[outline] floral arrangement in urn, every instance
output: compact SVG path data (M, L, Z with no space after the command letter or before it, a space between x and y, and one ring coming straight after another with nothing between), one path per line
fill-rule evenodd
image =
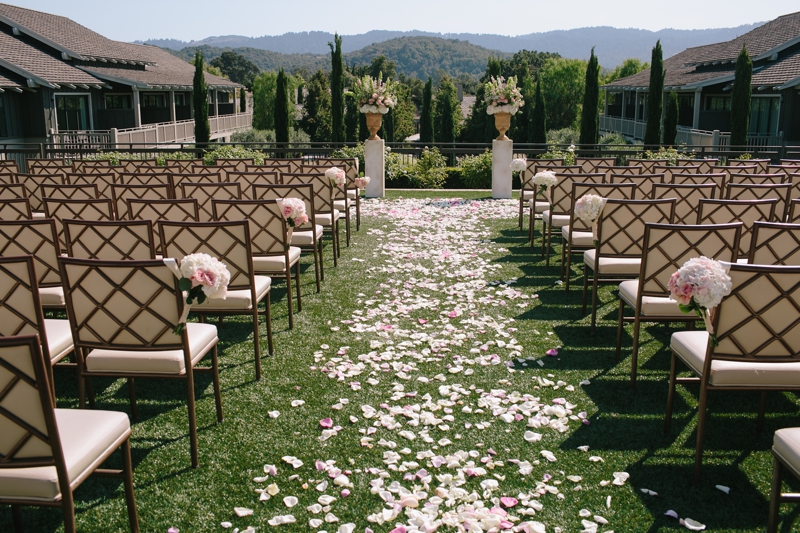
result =
M507 80L501 76L497 78L493 77L484 85L485 91L485 100L487 104L487 114L493 115L499 113L503 113L516 114L520 107L524 106L524 101L521 93L516 85L517 81L516 77L511 77Z
M695 312L704 321L712 346L719 346L711 322L711 309L720 304L722 298L730 294L732 287L731 279L723 265L718 261L703 256L689 259L679 270L673 273L668 283L671 299L678 302L680 310L685 313Z
M396 101L394 91L396 84L390 80L383 82L379 79L375 79L368 75L366 75L356 81L349 91L355 98L361 113L376 113L385 114L396 105Z

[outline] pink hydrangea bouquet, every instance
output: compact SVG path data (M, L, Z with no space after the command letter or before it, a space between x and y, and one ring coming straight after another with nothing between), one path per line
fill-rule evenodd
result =
M723 265L718 261L702 256L688 260L681 268L672 275L668 283L671 299L678 302L680 310L685 313L695 312L699 317L703 319L713 347L718 345L711 322L711 310L719 304L723 298L731 293L731 279Z
M282 201L282 213L288 224L292 227L300 226L308 222L308 216L306 212L305 202L298 198L284 198Z
M358 177L354 179L354 182L357 188L362 189L363 189L370 183L371 179L368 175L363 177Z
M354 95L361 113L376 113L385 114L396 105L396 99L394 95L397 84L389 80L384 82L366 75L358 79L346 94Z
M550 193L553 186L557 184L558 179L554 171L540 171L534 175L533 182L537 187L540 193L544 197L546 193L552 205Z
M512 160L510 167L512 171L519 172L526 170L527 166L527 160L524 158L516 158Z
M339 187L343 187L346 183L346 175L345 171L336 167L332 167L325 171L325 176L330 179L333 184Z
M225 299L227 295L227 289L230 282L230 273L225 265L216 258L204 253L196 253L185 256L181 261L179 271L180 269L179 289L186 295L184 309L178 323L173 330L176 335L180 335L185 327L191 305L195 302L201 304L207 299Z
M606 203L606 198L593 194L586 194L577 200L574 207L574 215L583 221L587 226L591 226L593 235L594 245L598 246L597 237L597 223L601 213Z
M487 104L487 114L493 115L497 113L507 113L514 114L525 104L521 93L516 85L517 81L516 77L510 77L507 81L502 76L497 78L493 77L484 85L485 91L485 101Z

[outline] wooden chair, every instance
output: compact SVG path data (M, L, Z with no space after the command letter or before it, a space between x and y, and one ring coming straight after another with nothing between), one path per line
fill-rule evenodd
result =
M777 201L773 215L773 221L778 222L782 222L786 220L786 215L791 189L791 183L785 183L783 184L728 184L726 198L732 200L749 200L776 199Z
M302 310L300 283L300 249L290 245L286 222L282 214L282 209L277 200L254 200L222 201L216 200L214 204L215 213L220 221L232 221L247 220L250 228L249 236L253 259L253 272L273 277L280 277L285 279L287 286L287 301L289 328L293 328L292 266L295 270L295 279L298 313Z
M671 276L689 259L702 256L733 263L738 259L739 244L743 223L717 225L645 224L642 260L638 279L621 282L619 289L619 310L616 349L616 361L620 361L623 322L633 322L631 369L630 386L635 389L638 364L639 337L641 322L686 322L688 327L699 318L695 315L682 313L675 301L669 298L668 282ZM625 317L626 305L633 311L633 317Z
M536 188L532 180L535 175L541 171L550 170L554 172L571 173L577 173L582 168L579 166L565 167L563 159L546 159L544 160L532 159L528 161L526 170L522 172L520 176L521 184L519 206L519 229L523 230L524 208L525 204L530 208L535 215L541 215L545 210L549 208L549 203L536 196ZM529 223L529 241L530 239L530 226L533 225Z
M197 222L199 218L199 207L197 199L176 199L160 200L138 199L128 198L127 203L130 220L151 220L154 230L154 243L158 243L160 237L158 233L157 224L158 220L166 220L180 222L186 222L188 221Z
M67 252L68 256L78 258L108 260L148 260L157 258L153 238L153 224L151 220L120 221L114 220L94 221L72 220L66 219L63 221Z
M67 310L78 359L79 377L88 381L95 377L127 378L133 418L137 416L134 379L149 378L167 378L183 380L186 384L192 468L198 467L197 427L195 408L194 373L210 372L212 376L218 424L223 420L219 381L216 326L208 324L188 322L180 335L175 335L173 329L178 322L184 304L182 293L178 287L177 266L173 264L174 270L163 260L137 261L105 261L60 257L59 264L64 282ZM211 352L211 368L196 365ZM84 385L79 381L79 398L81 407L85 404Z
M780 173L774 174L751 174L731 173L727 181L727 184L771 184L775 185L789 182L786 180L790 177L785 174Z
M732 159L728 159L727 164L728 166L737 167L748 167L753 165L757 166L760 170L760 172L766 172L767 168L770 163L770 159L752 159L746 160Z
M780 519L780 503L800 503L800 493L782 493L782 481L784 472L788 471L800 480L800 428L782 428L775 432L772 446L773 464L773 474L770 494L769 515L767 529L767 533L777 533Z
M200 165L192 167L192 173L196 175L215 175L215 174L219 175L219 179L215 181L224 182L228 182L227 172L233 170L232 167L213 165ZM183 180L186 181L200 181L193 179L191 180Z
M113 220L113 207L110 199L90 199L86 200L70 199L58 199L44 198L45 217L54 219L55 221L59 239L62 249L66 249L66 243L63 233L63 219L73 219L94 221L109 220Z
M729 176L732 174L757 174L761 172L761 169L758 165L754 164L752 165L727 165L725 166L719 165L713 168L715 172L723 172Z
M163 171L163 167L160 167L156 159L127 159L125 160L120 160L119 169L120 167L120 173L137 173L137 174L154 172L159 173Z
M592 228L579 218L574 215L574 208L570 214L570 220L568 225L561 228L562 234L562 254L561 259L562 269L561 276L565 283L565 291L569 291L571 276L571 264L572 254L578 251L582 252L594 246ZM635 199L636 185L631 183L607 184L579 183L572 183L572 206L581 197L588 194L598 195L604 198L627 199Z
M746 257L750 249L752 232L755 221L772 221L777 199L759 200L709 200L701 199L696 224L724 224L736 222L742 222L743 226L738 257Z
M314 192L314 205L316 210L315 217L316 223L320 225L331 235L333 247L334 266L338 266L338 258L340 255L339 237L340 229L339 221L341 217L341 212L334 208L333 199L333 185L328 179L320 179L316 176L304 174L283 174L282 179L284 185L299 184L312 184Z
M98 186L94 184L67 185L42 184L40 188L43 199L52 199L87 200L99 199Z
M16 174L20 172L19 164L14 160L8 160L4 159L0 161L0 173L9 173Z
M115 218L118 220L130 220L127 202L128 199L140 199L167 200L171 198L169 185L165 184L159 185L127 185L115 184L110 187L112 200L114 206Z
M622 279L635 279L640 271L642 256L642 243L645 223L673 223L676 199L672 198L659 200L628 200L608 199L598 222L597 245L584 253L583 313L586 314L589 285L589 269L593 271L592 280L591 332L595 332L598 297L598 286L601 281L614 281Z
M787 223L795 223L800 222L800 198L796 199L791 199L789 207L789 212L787 218Z
M18 183L25 184L27 195L31 203L31 207L33 211L38 212L44 211L43 200L41 193L41 185L45 184L60 185L64 183L64 174L59 173L57 174L17 174Z
M731 292L713 312L712 323L719 346L712 346L707 331L684 331L673 333L670 344L672 355L669 390L664 428L665 435L670 431L676 384L691 382L700 384L694 472L694 484L700 483L707 410L707 399L709 391L761 391L761 396L756 431L762 430L767 391L800 391L800 282L800 267L784 266L745 265L733 263L729 268L732 285ZM682 362L697 377L691 378L677 378L677 361Z
M716 185L719 192L716 197L722 197L724 193L727 177L726 173L706 174L683 174L673 173L670 183L678 185L699 185L712 183Z
M332 185L333 196L333 208L339 212L345 221L345 226L346 246L349 247L351 235L351 208L354 203L350 199L348 194L347 183L343 186ZM325 175L325 171L332 167L326 166L314 166L302 165L300 168L300 173L308 175L314 175L319 179L325 181L330 181Z
M62 254L54 219L32 219L34 220L0 221L0 257L12 257L26 255L30 255L34 258L40 302L44 310L65 309L65 299L57 259Z
M702 174L700 165L690 166L685 166L654 166L652 173L659 173L664 174L665 177L664 182L669 183L673 182L672 178L673 174Z
M270 297L271 277L254 274L253 259L248 221L243 219L228 221L204 222L180 222L160 221L158 225L162 245L161 252L164 257L180 258L193 253L205 253L217 258L227 267L231 277L226 299L208 299L201 304L192 304L192 312L200 315L202 321L209 315L250 315L252 319L256 379L261 380L261 359L258 304L263 300L265 302L268 351L270 355L274 354L271 320Z
M17 183L17 173L0 167L0 185L13 184Z
M191 169L195 166L204 164L204 159L165 159L165 168L168 173L191 173Z
M651 198L655 199L672 198L676 198L674 223L692 223L696 220L699 209L699 199L714 199L719 189L714 183L707 183L705 184L655 184L652 189Z
M717 158L705 158L703 159L676 159L674 166L677 167L699 167L698 173L712 173L720 160Z
M121 478L124 484L130 531L136 533L140 532L133 488L132 464L130 450L130 422L124 413L94 410L56 409L46 364L36 334L0 338L0 381L5 385L2 394L4 416L0 416L0 433L8 437L0 466L0 504L11 504L14 530L20 532L24 530L21 506L45 506L62 508L65 533L77 533L73 491L90 475ZM122 450L122 470L98 469L117 449Z
M58 159L27 159L26 164L27 170L29 174L38 175L52 175L54 174L63 175L72 171L72 167L66 160Z
M65 184L72 185L96 185L98 198L112 198L111 186L117 182L117 174L108 174L98 173L96 174L67 174L65 177Z
M361 198L359 189L355 185L355 180L359 175L359 162L358 158L343 158L321 157L314 160L315 164L324 166L328 168L336 166L345 170L347 178L346 193L347 197L350 201L355 203L356 213L356 231L360 231L360 200Z
M215 159L215 166L226 167L230 171L239 172L243 172L247 170L247 166L251 166L255 165L255 160L252 158L243 158L229 159Z
M210 173L170 174L170 179L172 190L176 193L176 198L179 194L181 189L180 184L184 182L195 183L220 183L221 181L219 172Z
M99 173L106 174L116 172L116 167L112 167L110 160L73 160L72 165L72 173L77 174Z
M0 199L5 200L10 199L14 199L27 198L27 189L24 184L16 183L10 184L0 184Z
M212 200L238 200L242 198L241 187L240 183L194 183L184 182L180 184L181 197L185 199L192 198L197 200L199 209L198 214L199 221L203 222L207 222L215 220L212 206Z
M280 174L274 171L253 171L239 172L228 172L228 178L231 183L239 183L241 187L242 195L244 199L256 199L252 197L252 189L253 185L277 185L281 183Z
M747 264L800 266L800 224L775 223L760 221L755 221L753 225L751 244Z
M641 168L641 173L645 174L652 173L659 173L654 169L657 167L666 167L669 163L667 159L643 159L629 158L627 162L629 166L637 166Z
M603 171L598 169L598 167L606 167L616 165L616 157L604 158L589 158L577 157L575 160L575 165L581 166L581 173L587 173L585 174L601 172Z
M642 174L642 167L638 166L598 166L596 172L604 172L606 175L606 181L610 183L610 176L614 174L619 175L637 175Z
M167 186L169 191L169 198L175 198L175 192L172 183L171 174L165 173L131 174L126 174L124 173L119 175L119 183L125 185L156 185Z
M0 199L0 220L10 221L23 220L29 220L33 218L33 213L28 198L22 197L24 198Z
M637 192L636 196L642 199L650 198L652 194L652 188L654 184L660 183L664 183L664 174L612 174L607 178L607 182L614 184L621 183L635 183Z

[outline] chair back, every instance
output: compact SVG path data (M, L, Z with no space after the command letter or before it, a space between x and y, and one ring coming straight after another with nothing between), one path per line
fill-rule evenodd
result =
M289 247L289 242L286 222L282 214L282 208L278 200L245 200L235 201L215 200L214 205L214 211L219 221L237 221L246 220L249 224L249 232L252 254L257 257L270 256L285 256Z
M198 213L199 221L206 222L214 220L212 205L212 200L222 200L241 199L241 185L237 183L196 183L183 182L180 189L182 198L193 198L197 200L199 211Z
M719 159L717 158L705 158L703 159L677 159L674 164L675 167L699 167L698 173L712 173L714 168L718 165Z
M287 185L296 184L308 184L312 185L314 192L314 205L318 213L324 213L326 214L333 213L334 186L329 179L321 179L315 175L291 173L282 175L283 184Z
M788 205L791 188L791 183L785 183L783 184L729 184L727 187L727 194L726 198L732 200L746 200L777 199L772 221L781 222L786 221L786 212Z
M228 168L229 173L231 171L238 172L242 172L246 171L247 167L255 165L255 161L254 158L237 158L233 159L225 158L223 159L215 159L215 166Z
M132 174L119 174L119 183L126 185L165 185L168 187L170 198L174 198L175 194L170 173L162 173Z
M38 335L41 343L44 356L50 362L44 319L34 267L34 258L29 255L11 257L0 257L0 337L10 337L22 335ZM0 392L4 385L0 384Z
M28 220L32 218L32 212L29 199L24 197L22 198L14 198L0 199L0 220L12 221L19 220Z
M775 208L778 201L774 199L758 200L713 200L699 199L700 205L698 212L697 224L723 224L735 222L743 222L743 227L740 242L739 257L745 257L749 252L754 221L772 221Z
M787 218L787 223L795 223L800 222L800 198L790 200L789 211Z
M205 253L220 260L228 269L230 276L229 290L251 290L255 293L249 223L244 219L207 222L185 222L159 221L158 226L162 244L161 250L163 257L172 257L179 261L184 256L195 253Z
M26 159L27 172L30 174L39 175L65 174L71 172L72 167L66 160L58 159Z
M604 167L616 165L616 157L604 158L589 158L577 157L574 164L581 167L581 173L590 173L603 172L602 170L598 170L598 167Z
M676 199L656 200L636 200L608 199L598 221L597 238L599 242L596 257L597 262L600 257L631 258L641 258L645 223L662 223L672 224Z
M91 199L87 200L55 199L45 198L44 203L46 218L54 218L56 225L60 243L62 249L66 249L66 242L63 235L63 219L73 219L93 221L108 220L113 220L113 209L111 199Z
M782 173L788 176L796 173L800 172L800 167L793 165L769 165L767 168L766 173L771 174Z
M628 166L637 166L641 168L641 173L645 174L652 173L659 173L654 169L657 167L666 167L670 162L666 159L643 159L629 158L627 162Z
M655 183L664 183L664 174L611 174L608 178L608 183L634 183L636 186L637 192L636 196L641 199L650 198L652 193L652 188Z
M757 174L761 172L760 166L754 164L752 165L727 165L725 166L719 165L713 169L717 172L724 172L729 176L732 174Z
M25 255L31 255L34 259L37 287L61 287L61 281L57 259L61 253L61 248L58 240L56 227L54 219L33 219L35 220L0 221L0 257L9 257Z
M680 185L686 185L715 184L719 191L718 197L722 196L724 191L724 187L726 183L727 176L725 173L707 174L681 174L673 173L671 179L668 183Z
M270 158L265 160L259 167L259 170L267 170L275 167L282 168L280 167L286 168L287 172L296 173L299 171L299 166L303 164L304 162L302 158ZM252 168L248 168L247 170L252 170Z
M245 172L229 172L228 175L229 182L234 183L239 183L241 187L243 198L252 199L252 186L256 184L267 185L275 185L280 184L280 173L275 171L247 171Z
M170 174L170 179L172 188L177 197L180 191L180 184L184 182L195 183L219 183L222 181L218 172L212 173L194 173Z
M760 221L756 221L753 226L751 244L748 260L749 264L800 266L800 224L775 223Z
M320 157L312 161L314 165L321 166L326 169L335 166L341 168L346 172L348 180L349 181L358 177L359 171L359 161L357 157L349 158Z
M778 184L787 183L789 176L783 173L771 174L760 174L754 173L750 174L736 173L731 173L727 181L728 184Z
M779 159L780 165L791 166L797 167L800 168L800 159ZM754 160L757 161L771 161L767 159L761 159L759 160Z
M605 183L599 184L574 182L572 185L572 205L574 206L576 201L585 195L592 194L605 198L624 199L634 199L636 192L636 188L635 184L629 183L611 184ZM570 235L574 231L591 231L591 226L578 217L576 217L573 209L570 214Z
M191 169L195 166L204 164L204 159L165 159L165 167L168 173L191 173Z
M275 200L288 197L301 199L304 202L309 222L305 225L300 226L301 229L310 228L314 228L316 224L316 213L314 201L314 190L312 184L272 185L261 185L257 184L252 186L252 191L251 195L253 200L262 200L266 199ZM215 217L219 216L215 211ZM314 232L315 238L316 240L316 232Z
M708 376L713 359L740 362L783 363L800 361L800 267L790 266L747 265L733 263L730 267L731 293L724 298L713 314L713 325L718 344L716 348L709 346L709 356L705 359L703 376Z
M760 170L760 172L766 172L768 167L770 163L770 159L754 159L744 160L734 159L730 159L726 162L728 166L737 167L748 167L753 165L757 166Z
M672 198L676 198L675 215L674 222L679 223L693 223L697 218L700 199L713 199L717 197L718 189L717 185L713 183L707 183L703 184L654 184L652 192L652 199Z
M601 173L595 173L593 174L557 174L558 181L548 192L550 193L551 211L551 215L569 215L572 211L573 204L572 189L573 183L587 183L600 184L604 182L605 174ZM537 193L538 187L534 186L534 193Z
M45 184L60 185L64 183L65 174L61 173L53 174L18 174L17 179L18 183L24 184L27 191L27 196L31 202L31 207L33 211L40 212L44 210L43 203L43 197L41 193L41 185Z
M685 225L681 224L646 224L643 243L643 253L639 281L639 299L643 296L654 296L663 297L669 294L668 286L669 280L673 273L682 267L685 262L691 258L703 256L726 262L734 262L738 259L739 245L743 224L739 222L728 224Z
M0 199L5 200L10 199L14 199L27 198L27 190L24 184L16 183L10 184L0 184Z
M149 260L155 258L153 223L149 220L123 221L93 221L71 220L63 220L67 253L69 257L106 260Z
M618 175L635 175L642 174L642 167L638 166L598 166L595 172L604 172L606 175L606 181L608 182L611 175L615 174Z
M228 181L227 173L232 170L232 167L221 165L197 165L192 168L192 173L197 174L206 174L210 175L219 174L219 179L215 181L226 182ZM198 180L189 180L193 182Z
M125 160L120 160L119 168L121 173L147 173L154 172L161 173L164 167L160 167L156 159L146 159L142 160L134 159L129 159Z
M299 172L303 174L312 175L316 176L319 180L330 181L325 175L325 172L332 167L301 165ZM332 188L335 200L345 200L347 197L347 188L355 188L356 185L349 183L349 180L341 187L334 184Z
M178 286L178 278L163 260L131 261L109 261L61 257L58 262L64 282L66 305L76 352L80 350L103 349L132 351L183 350L187 369L191 366L186 328L179 337L172 332L179 320L183 306L183 298Z
M74 160L72 163L72 169L71 173L78 174L92 174L96 173L103 174L116 173L117 167L112 167L110 160Z
M7 160L3 159L5 160L0 160L0 173L10 173L14 174L19 173L19 167L18 163L14 160Z
M111 197L113 202L116 220L130 220L127 202L128 199L143 199L166 200L171 198L169 184L139 185L127 185L115 184L111 186Z
M663 173L665 176L665 182L671 183L673 174L702 174L699 164L692 166L655 166L652 172L655 173Z
M72 185L81 185L88 184L97 186L98 191L97 198L112 198L111 185L117 183L118 179L117 174L101 173L93 174L86 173L82 174L67 174L65 177L65 184Z
M157 225L157 221L164 220L182 222L189 221L196 222L199 218L199 207L197 199L173 199L161 200L139 199L128 198L127 203L130 220L149 220L153 223L154 236L153 243L159 243L159 237Z
M17 184L17 173L0 167L0 184Z
M60 199L83 200L90 200L99 198L98 186L95 184L68 185L42 184L40 188L43 199Z

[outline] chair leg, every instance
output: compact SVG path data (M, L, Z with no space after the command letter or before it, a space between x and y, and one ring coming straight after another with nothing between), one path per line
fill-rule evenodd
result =
M545 221L544 216L542 219L542 231L541 240L542 238L541 252L540 256L543 257L545 256L545 248L549 243L547 237L550 231L550 227ZM547 265L549 265L549 256L548 261Z
M582 311L582 315L585 316L587 309L588 285L588 267L584 261L583 269L584 273L583 286L583 294Z
M318 252L319 258L320 280L324 282L324 256L323 241L324 240L320 239L316 242L319 248Z
M61 504L64 523L64 533L75 533L77 532L75 520L74 498L71 490L64 494L62 494L62 499Z
M698 411L697 434L697 438L695 455L694 476L694 485L700 485L704 438L704 434L707 415L707 388L705 384L701 382Z
M332 249L333 255L334 267L338 267L338 258L336 252L336 242L335 229L335 225L331 224L331 231Z
M340 242L340 221L337 219L335 222L335 229L336 239L335 237L336 244L335 248L337 256L338 257L342 256L341 255Z
M199 467L198 454L198 442L196 416L195 395L193 378L193 374L190 370L186 377L187 401L187 406L190 437L190 451L192 468L195 469Z
M260 340L259 331L258 308L257 304L253 306L253 315L252 320L254 339L255 372L257 381L261 379L261 363Z
M638 360L639 338L641 324L640 323L640 315L638 310L634 310L635 314L633 328L633 336L631 362L631 384L630 382L631 389L635 389L635 386L638 368Z
M560 264L560 279L564 281L565 273L565 266L567 263L567 257L571 249L571 243L564 242L563 235L562 233L561 263Z
M777 458L773 456L773 473L770 492L769 515L767 529L767 533L777 533L780 517L779 512L782 484L782 472L783 466Z
M122 445L123 465L123 473L126 498L126 502L130 529L131 533L140 533L139 524L137 511L135 502L133 478L133 470L131 458L130 441L128 437Z
M267 333L268 343L268 351L270 355L274 355L273 339L272 335L271 314L271 293L272 292L268 291L265 298L266 320Z
M221 397L221 392L219 375L218 352L217 346L215 345L212 351L212 378L214 390L217 419L217 423L223 423L223 417Z
M291 267L287 266L285 271L286 273L286 281L287 287L286 291L287 299L288 314L289 324L289 329L293 329L293 312L292 279Z
M297 312L301 312L302 310L301 290L300 275L300 264L299 259L295 266L295 280L297 299Z
M624 318L624 301L620 298L619 302L618 321L617 333L615 353L615 362L619 363L621 355L621 339L623 330Z
M24 524L22 514L22 505L11 505L13 525L15 533L24 533Z
M350 245L350 235L351 237L350 230L350 213L349 206L346 211L345 218L345 224L346 242L346 246L349 247Z
M138 419L138 409L135 389L134 378L127 378L129 395L131 410L131 416L133 420Z
M596 328L596 320L598 297L598 291L599 281L597 273L593 276L592 293L591 323L591 332L594 333Z
M534 228L535 218L533 209L532 208L529 214L528 235L528 239L531 248L535 248L534 239Z
M763 430L765 413L767 397L767 391L762 391L760 395L758 416L757 418L756 433L761 434Z
M670 433L671 425L671 420L673 411L677 371L677 356L672 352L671 358L671 362L668 394L665 418L663 431L664 435L668 435Z
M357 190L356 205L356 231L360 231L360 218L361 214L360 209L360 190L361 189Z
M320 269L318 248L315 242L312 247L314 260L315 277L316 285L316 292L319 293L321 292L321 286Z

